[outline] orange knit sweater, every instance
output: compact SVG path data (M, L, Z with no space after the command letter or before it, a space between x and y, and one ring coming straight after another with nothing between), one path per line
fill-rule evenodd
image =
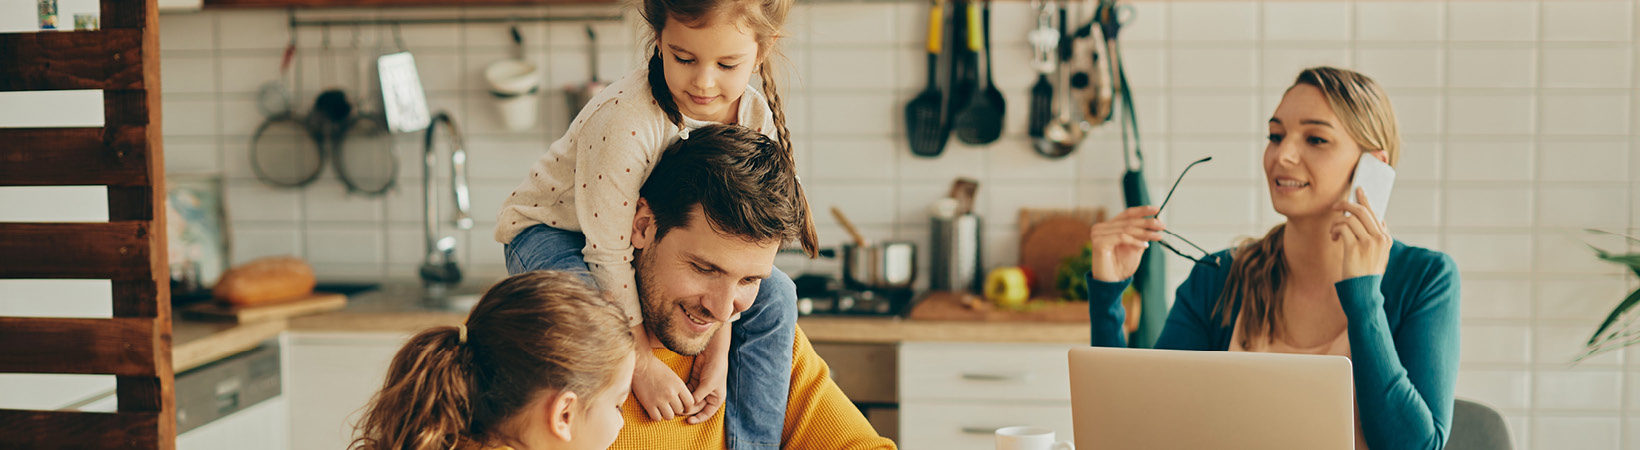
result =
M831 379L828 366L814 351L800 327L796 333L790 391L782 439L782 448L809 449L895 449L891 440L879 436L861 413ZM654 421L649 418L635 398L629 398L622 408L626 423L610 450L643 449L726 449L724 416L728 412L722 409L704 424L688 425L683 417L668 421ZM655 349L654 354L681 377L687 377L694 359L663 349Z

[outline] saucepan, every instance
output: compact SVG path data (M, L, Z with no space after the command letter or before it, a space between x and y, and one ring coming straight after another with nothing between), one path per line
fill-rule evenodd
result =
M885 241L862 246L852 243L840 244L844 284L852 289L892 290L911 289L917 275L916 248L915 243L904 241Z
M909 289L915 280L916 272L916 245L906 241L893 241L871 242L857 229L839 207L832 206L831 211L837 222L851 237L853 241L842 243L840 247L844 285L848 289L891 290Z

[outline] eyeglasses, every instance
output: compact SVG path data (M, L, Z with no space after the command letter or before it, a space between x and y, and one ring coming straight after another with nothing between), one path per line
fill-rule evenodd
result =
M1162 232L1187 244L1204 255L1200 257L1193 257L1182 252L1164 240L1155 241L1168 250L1179 256L1190 260L1198 264L1203 264L1215 268L1221 267L1215 256L1188 240L1168 230L1162 230ZM1153 218L1160 215L1185 175L1192 168L1199 164L1213 160L1211 156L1196 161L1190 164L1183 170L1175 181L1155 215L1149 216Z

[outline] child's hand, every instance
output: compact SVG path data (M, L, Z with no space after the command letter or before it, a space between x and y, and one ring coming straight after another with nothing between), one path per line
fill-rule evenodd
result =
M650 352L638 352L639 356L632 382L633 395L652 419L657 421L670 420L684 415L695 406L695 399L681 379L667 366Z
M712 349L696 358L692 368L689 384L694 386L693 398L695 405L685 414L690 416L685 423L692 424L702 423L711 418L722 407L726 394L726 381L728 369L728 355L727 348Z

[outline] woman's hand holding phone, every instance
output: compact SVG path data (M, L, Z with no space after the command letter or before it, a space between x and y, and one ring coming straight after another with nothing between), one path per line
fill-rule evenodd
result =
M1340 281L1368 275L1381 275L1385 273L1393 240L1386 225L1373 211L1372 205L1364 188L1357 187L1354 198L1360 199L1360 203L1352 203L1347 200L1335 204L1334 210L1338 212L1331 227L1331 237L1334 242L1342 242L1344 249Z

